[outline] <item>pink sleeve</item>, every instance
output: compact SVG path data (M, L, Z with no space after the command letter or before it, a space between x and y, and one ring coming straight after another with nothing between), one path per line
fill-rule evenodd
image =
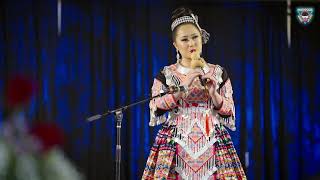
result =
M166 119L166 118L165 114L164 114L160 116L156 116L156 113L157 109L165 110L169 110L174 108L178 106L177 102L172 94L166 94L166 95L156 98L150 101L149 105L150 111L150 120L149 124L150 126L154 126L163 123ZM151 90L152 92L152 96L155 96L163 92L163 86L164 86L159 80L155 79Z
M230 79L228 79L221 89L220 91L220 95L221 95L223 100L222 105L218 111L218 113L222 115L226 115L230 116L234 114L234 109L233 92Z
M156 107L163 110L167 110L175 108L177 106L177 102L174 97L173 94L166 94L166 95L154 99L154 102L153 102ZM155 79L152 88L152 96L155 96L161 93L162 92L161 90L163 85L159 80Z
M233 92L231 82L229 78L220 90L220 95L221 95L223 100L222 105L219 110L218 108L217 111L219 115L220 113L220 122L232 130L234 130L236 129L235 124L235 108L233 98Z

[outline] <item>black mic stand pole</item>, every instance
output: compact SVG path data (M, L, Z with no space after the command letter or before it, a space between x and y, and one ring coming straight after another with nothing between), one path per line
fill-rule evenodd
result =
M107 110L107 112L100 114L95 115L88 118L87 117L87 121L91 122L99 119L103 117L113 113L115 115L116 121L116 165L115 170L116 168L116 173L115 180L120 180L121 175L120 171L121 173L121 125L123 118L123 111L131 107L139 104L144 103L158 97L160 97L166 94L173 93L175 92L166 91L155 96L150 96L147 98L143 100L124 106L121 107L113 110Z

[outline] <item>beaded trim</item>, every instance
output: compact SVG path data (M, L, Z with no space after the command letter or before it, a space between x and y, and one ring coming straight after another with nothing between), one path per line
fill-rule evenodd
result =
M171 29L172 31L179 25L183 23L188 23L188 22L196 24L195 19L194 21L193 17L189 16L184 16L180 17L174 20L172 24L171 25Z
M203 45L204 43L205 45L208 41L210 37L210 34L199 26L198 21L198 17L196 15L192 14L189 15L191 16L183 16L178 18L173 21L171 25L171 29L172 31L178 26L183 23L192 23L196 25L200 31L202 38Z

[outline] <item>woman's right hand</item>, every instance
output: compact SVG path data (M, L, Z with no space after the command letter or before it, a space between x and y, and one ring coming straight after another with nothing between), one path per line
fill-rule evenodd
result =
M196 78L200 76L201 76L201 72L193 72L188 74L187 75L186 79L181 85L181 86L185 86L187 88L190 86L195 79Z
M183 86L187 89L184 91L187 91L190 86L195 79L196 78L198 78L201 74L201 72L194 72L187 74L186 80L182 83L181 82L180 86ZM180 91L174 94L175 99L180 99L183 95L186 92Z

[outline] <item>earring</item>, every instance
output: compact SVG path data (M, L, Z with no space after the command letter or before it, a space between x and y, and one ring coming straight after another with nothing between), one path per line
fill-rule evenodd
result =
M180 57L178 49L176 49L176 56L177 62L180 58Z

